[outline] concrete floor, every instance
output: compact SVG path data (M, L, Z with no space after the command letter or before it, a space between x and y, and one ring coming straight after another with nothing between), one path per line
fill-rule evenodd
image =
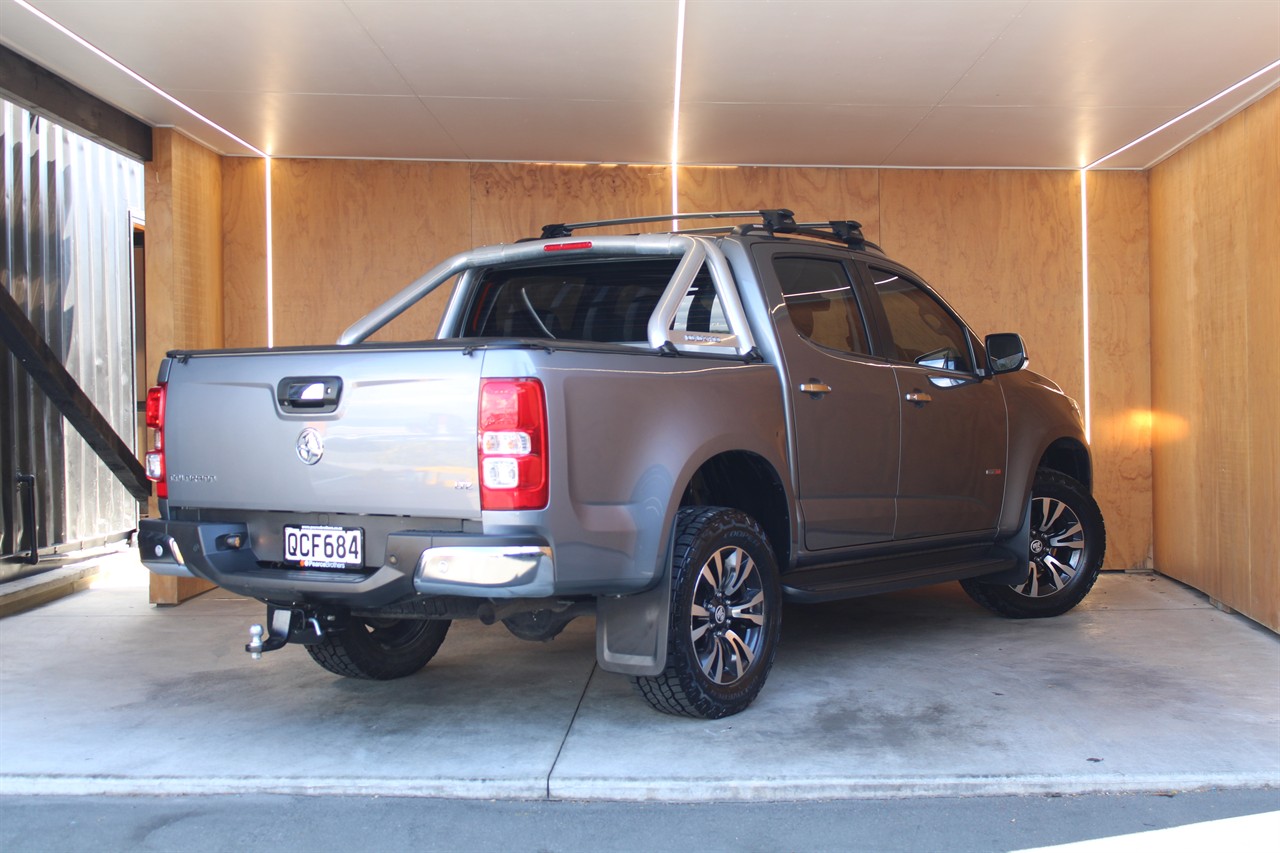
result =
M0 794L81 794L320 793L538 799L708 801L1160 791L1280 786L1280 636L1213 608L1202 595L1156 575L1105 575L1084 605L1058 620L1007 621L974 606L955 584L835 604L787 608L779 653L768 683L751 710L723 721L694 721L658 715L633 694L626 679L595 668L592 620L578 620L550 644L526 644L499 628L456 622L438 657L417 677L390 683L358 682L331 676L294 645L252 661L242 650L249 624L264 618L263 606L217 590L174 609L147 605L144 572L127 557L117 559L89 590L0 621Z

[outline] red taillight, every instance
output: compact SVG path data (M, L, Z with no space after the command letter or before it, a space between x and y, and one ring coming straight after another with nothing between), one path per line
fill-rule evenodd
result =
M146 406L146 424L149 429L163 429L164 407L166 389L164 385L158 385L150 388L147 395Z
M519 510L542 509L548 504L547 425L545 396L542 384L537 379L491 379L483 381L480 392L478 428L478 453L481 484L481 508L485 510Z
M160 384L149 389L146 404L146 426L155 431L154 448L146 454L145 463L147 477L156 483L156 497L167 499L167 485L164 446L164 429L166 398L166 385Z

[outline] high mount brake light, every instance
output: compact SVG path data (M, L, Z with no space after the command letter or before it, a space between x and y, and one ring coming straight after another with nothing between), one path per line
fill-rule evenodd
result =
M145 455L146 474L149 480L156 482L156 497L167 500L167 476L164 447L164 426L166 411L167 385L161 384L148 389L146 405L146 426L155 431L154 448Z
M480 392L478 427L478 455L481 483L481 510L533 510L545 508L548 502L547 419L544 387L539 380L528 378L484 379Z
M578 241L580 242L558 243L545 245L543 248L544 252L569 251L591 249L593 244L589 241Z

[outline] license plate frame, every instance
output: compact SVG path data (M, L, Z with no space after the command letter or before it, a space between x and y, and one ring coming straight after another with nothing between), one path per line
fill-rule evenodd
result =
M359 570L364 568L365 542L363 528L322 525L284 525L282 546L285 564L294 567L312 569L341 570Z

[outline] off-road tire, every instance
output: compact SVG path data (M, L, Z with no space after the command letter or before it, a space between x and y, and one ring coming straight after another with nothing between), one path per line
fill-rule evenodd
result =
M437 652L443 642L451 623L447 620L383 619L351 617L341 630L327 632L321 642L305 646L314 661L326 670L344 677L372 680L390 680L409 676L421 670Z
M1030 505L1032 537L1027 579L1016 585L994 585L971 579L961 581L962 587L976 602L1003 616L1011 618L1038 618L1062 615L1079 604L1093 587L1100 573L1105 551L1105 525L1097 504L1084 486L1073 478L1056 471L1041 469L1036 473Z
M671 574L670 620L665 670L656 676L631 678L636 690L654 709L673 715L712 719L733 715L746 709L759 693L773 663L781 622L781 598L776 561L763 530L749 515L733 509L714 507L688 507L678 510Z

